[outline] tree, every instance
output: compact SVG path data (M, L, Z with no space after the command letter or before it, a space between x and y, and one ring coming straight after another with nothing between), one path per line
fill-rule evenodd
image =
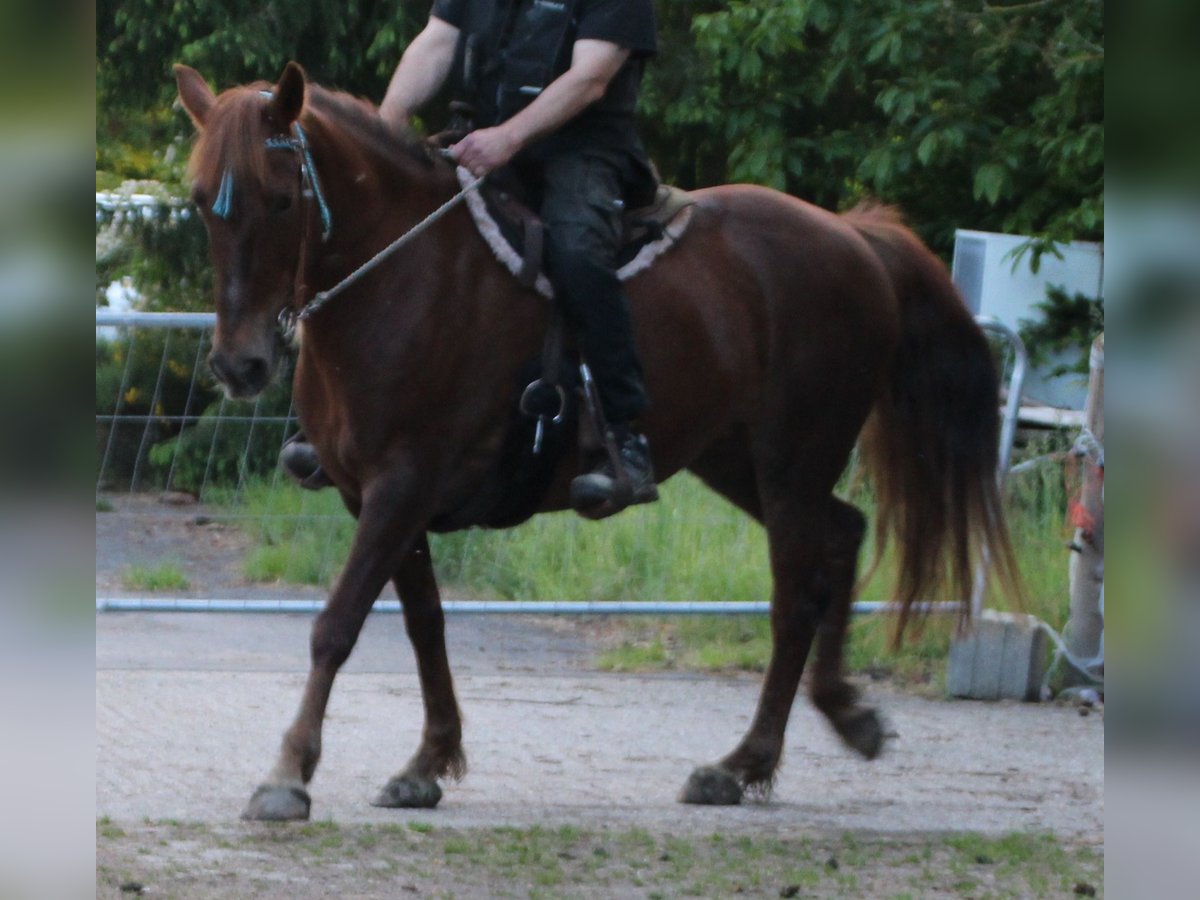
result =
M177 0L97 0L98 103L103 107L127 110L171 104L175 91L170 67L179 61L200 69L219 87L277 76L289 59L301 61L312 77L328 85L357 93L378 95L407 44L424 23L429 9L424 3L364 0Z
M771 4L735 0L709 5L690 20L690 46L666 46L667 64L659 67L647 96L648 145L691 150L663 168L684 184L693 174L714 181L712 159L726 159L724 178L770 184L833 209L869 195L901 206L937 249L948 251L955 226L1034 234L1057 240L1097 239L1102 235L1103 137L1103 5L1101 0L1065 0L1001 3L960 0L860 0L853 5L822 0L780 0ZM673 0L658 5L670 25L684 7L706 6ZM686 59L687 75L669 61L672 55Z
M854 5L823 0L657 0L660 56L648 70L640 115L645 141L666 179L687 188L737 179L772 185L833 209L869 196L897 204L937 250L948 253L956 226L1030 234L1056 240L1101 238L1103 225L1103 0L858 0ZM103 154L113 145L164 147L192 130L182 114L170 112L174 90L169 64L180 61L199 67L217 87L275 76L289 58L297 59L321 82L379 100L402 49L427 19L428 0L400 3L375 0L175 0L98 0L98 166L126 166L131 174L160 174L164 169L130 151L116 162Z

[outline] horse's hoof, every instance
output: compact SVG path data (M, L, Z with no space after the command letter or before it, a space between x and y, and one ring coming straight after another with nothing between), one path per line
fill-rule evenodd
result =
M391 779L372 802L373 806L387 808L422 808L431 809L436 807L442 797L442 791L435 780L418 778L410 775L402 775Z
M743 788L733 774L727 770L718 766L707 766L698 768L692 772L678 798L680 802L692 804L709 805L739 805L743 797Z
M262 785L255 791L241 817L246 820L273 821L307 820L310 815L311 800L308 794L303 788L277 785Z
M888 736L885 732L881 718L874 708L862 708L846 714L837 721L835 727L846 744L868 760L873 760L881 754Z

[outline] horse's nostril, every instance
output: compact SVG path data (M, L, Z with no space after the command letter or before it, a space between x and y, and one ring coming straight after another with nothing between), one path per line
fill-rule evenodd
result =
M268 361L261 357L255 357L246 361L243 371L244 383L256 390L264 387L270 376L270 367Z
M232 397L251 397L265 388L270 379L272 370L270 360L264 357L254 357L242 358L222 353L213 352L208 359L210 368L219 382L225 386Z
M210 369L217 380L224 384L229 382L230 375L230 371L226 357L215 352L209 354L207 361Z

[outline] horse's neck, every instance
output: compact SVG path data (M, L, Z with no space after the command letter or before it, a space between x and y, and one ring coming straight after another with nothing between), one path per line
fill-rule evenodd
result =
M419 222L454 192L456 185L450 172L424 169L418 160L383 160L359 148L342 146L326 166L331 182L327 191L333 222L333 230L329 247L331 253L346 259L361 257L369 248L389 243Z
M399 246L380 257L380 253L404 236L459 189L450 167L428 165L399 151L391 158L345 139L331 140L329 126L313 129L314 157L318 159L332 223L329 239L309 246L305 280L310 300L318 291L337 291L327 304L333 315L316 317L321 327L361 329L364 322L375 322L379 328L393 327L396 316L391 307L399 303L409 319L421 315L420 307L459 294L450 282L454 274L431 264L430 241L445 240L445 235L424 234L413 246ZM454 252L471 253L471 247L465 246Z
M324 309L310 320L309 334L320 332L323 365L337 356L339 365L359 370L364 366L404 365L431 352L432 338L454 323L487 324L503 308L506 321L513 318L509 294L519 289L503 281L490 291L480 291L479 278L493 260L491 253L461 206L409 244L402 245L377 261L375 257L460 191L452 167L439 163L431 165L400 148L394 153L376 141L330 140L329 132L314 130L314 155L319 152L334 224L330 239L315 250L307 281L311 293L329 290L369 265L370 273L333 296Z

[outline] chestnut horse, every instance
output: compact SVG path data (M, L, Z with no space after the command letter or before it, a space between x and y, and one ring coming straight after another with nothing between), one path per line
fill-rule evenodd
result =
M642 420L661 480L684 468L764 525L771 549L773 649L756 713L746 736L725 758L692 772L679 799L696 803L737 804L747 789L769 788L810 645L816 644L810 699L850 747L872 759L885 743L881 721L842 677L842 658L865 516L831 493L858 440L877 488L879 533L900 545L900 623L917 597L966 598L983 546L1002 580L1016 582L996 484L998 382L987 343L937 259L887 209L861 209L839 216L773 190L736 184L697 191L689 230L681 242L627 284L652 407ZM460 719L444 642L444 622L426 532L471 526L479 497L511 477L499 460L521 387L518 373L538 355L551 310L498 264L461 204L302 322L293 391L299 420L358 525L347 563L311 633L311 668L296 720L285 732L279 758L243 814L258 819L306 818L311 810L307 788L320 756L323 717L336 673L351 652L372 604L390 579L400 598L423 692L425 724L417 751L374 801L388 807L434 807L442 795L439 780L464 774ZM290 63L277 83L233 87L217 97L195 70L175 67L180 99L200 131L190 165L194 201L208 227L218 317L209 364L231 397L253 397L269 383L283 350L277 319L338 282L460 190L454 169L414 136L388 130L370 103L308 84L300 66ZM579 461L572 435L536 511L563 510Z

